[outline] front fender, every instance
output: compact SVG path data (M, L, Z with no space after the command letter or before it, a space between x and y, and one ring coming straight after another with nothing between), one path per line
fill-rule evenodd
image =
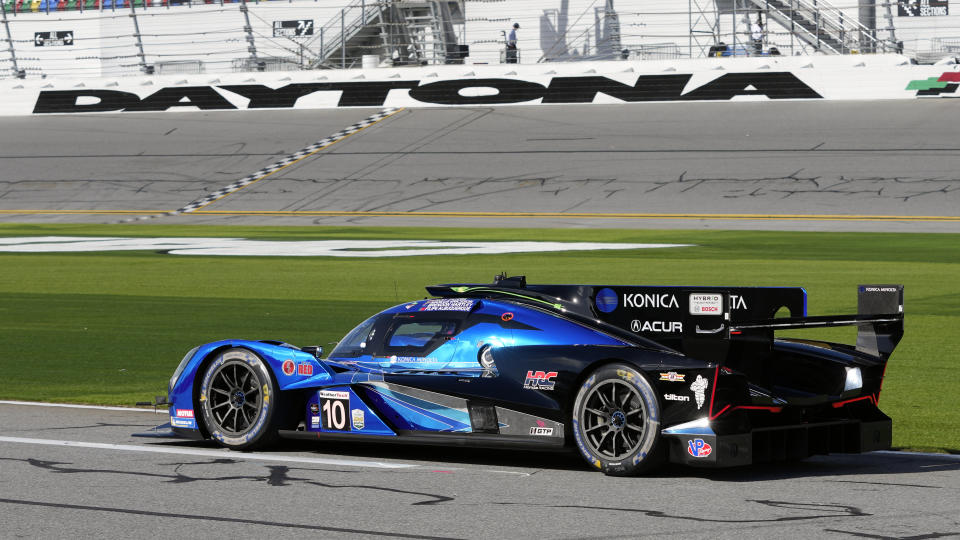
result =
M296 349L252 340L223 340L202 345L195 350L177 379L168 389L168 401L171 405L170 410L171 424L176 429L198 429L194 411L196 405L194 398L197 378L202 375L201 371L206 362L222 350L233 348L244 348L252 351L258 355L266 362L278 385L280 391L293 390L327 385L333 381L333 373L324 363L320 362L312 355Z

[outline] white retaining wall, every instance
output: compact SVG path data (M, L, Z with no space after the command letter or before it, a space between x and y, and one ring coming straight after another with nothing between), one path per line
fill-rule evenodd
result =
M627 61L560 63L525 66L466 66L460 65L254 74L131 77L99 79L14 80L0 81L0 115L23 115L56 113L223 110L258 108L322 109L349 106L384 107L426 107L468 105L521 105L577 103L603 103L648 102L775 100L857 100L914 99L925 93L935 97L960 97L957 90L960 74L959 66L916 66L897 54L879 56L743 58L635 62Z

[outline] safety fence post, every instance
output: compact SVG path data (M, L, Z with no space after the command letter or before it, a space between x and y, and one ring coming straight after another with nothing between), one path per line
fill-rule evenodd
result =
M134 36L135 37L138 50L140 72L147 74L151 74L148 69L145 58L145 54L138 20L135 8L135 0L130 1L130 16L132 19L135 31ZM145 0L145 6L148 0Z
M245 22L244 30L246 34L246 40L248 43L248 51L250 55L250 62L254 69L261 70L257 55L255 43L249 16L247 4L246 0L240 0L240 9L244 16Z
M19 70L13 41L6 12L6 4L0 1L0 13L2 13L2 20L5 30L7 38L6 40L8 44L8 50L12 64L12 70L14 77L20 78L24 78L24 74Z

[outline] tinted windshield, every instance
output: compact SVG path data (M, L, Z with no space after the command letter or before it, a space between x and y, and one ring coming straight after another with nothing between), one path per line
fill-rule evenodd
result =
M427 321L419 321L401 322L396 324L388 337L387 348L388 353L393 349L403 349L411 351L418 349L427 349L431 344L435 347L442 343L442 341L451 337L456 333L457 324L456 320L431 320Z
M329 357L355 357L363 355L367 346L367 341L373 338L374 325L378 317L375 316L368 319L356 327L343 338L337 345L330 354Z

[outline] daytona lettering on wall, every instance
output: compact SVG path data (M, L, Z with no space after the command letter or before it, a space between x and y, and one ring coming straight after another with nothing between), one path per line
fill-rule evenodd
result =
M295 108L300 98L319 92L337 92L331 96L331 107L362 107L436 105L487 105L540 102L545 103L593 103L600 94L630 102L729 100L739 96L764 96L770 99L822 99L821 95L790 72L748 72L744 73L727 73L685 92L693 74L641 75L632 86L601 76L579 77L553 77L545 84L517 79L490 78L482 79L457 79L425 83L418 80L292 83L275 89L259 84L168 87L144 96L128 91L101 89L46 90L40 92L33 110L36 114L121 111L128 112L157 112L186 107L208 110ZM481 95L462 95L470 88L494 88L496 93Z

